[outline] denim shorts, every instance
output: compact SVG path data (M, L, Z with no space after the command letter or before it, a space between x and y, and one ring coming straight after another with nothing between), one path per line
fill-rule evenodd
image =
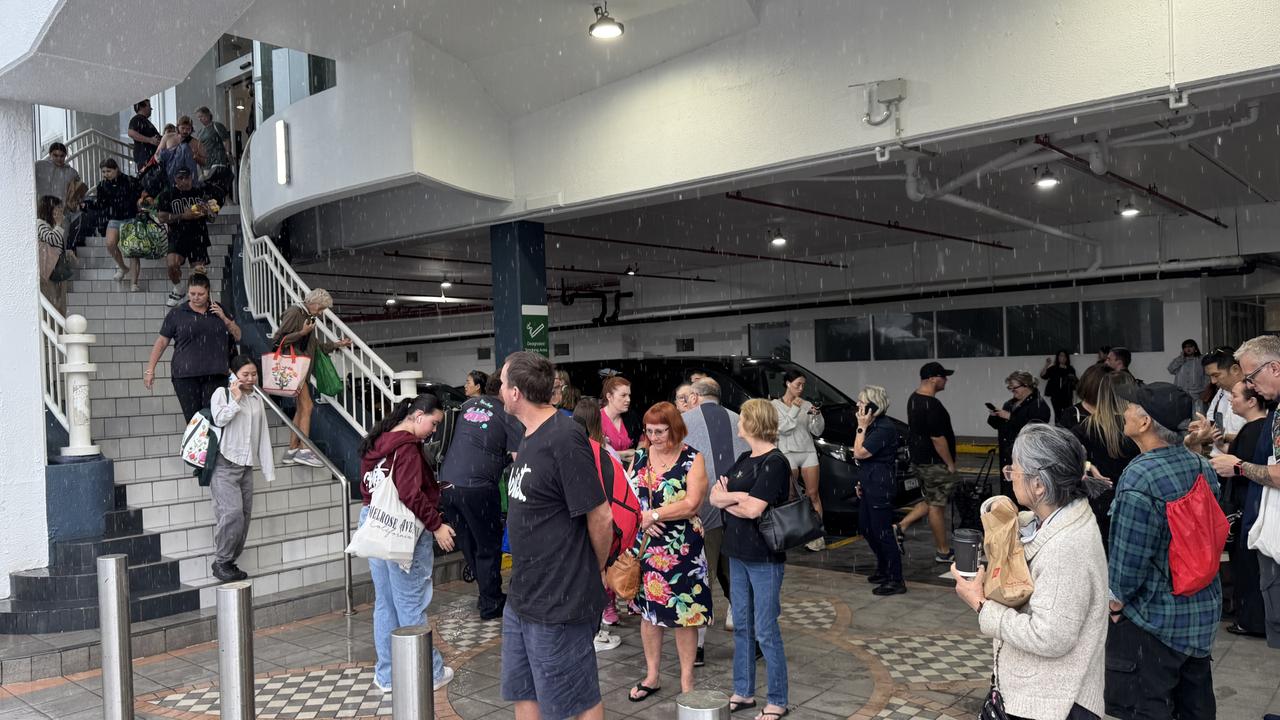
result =
M125 220L109 220L106 228L119 230L125 222L128 222Z
M596 655L594 646L595 622L572 624L544 624L521 619L508 604L503 613L502 661L501 691L503 699L510 702L537 701L543 720L561 720L574 717L601 703Z

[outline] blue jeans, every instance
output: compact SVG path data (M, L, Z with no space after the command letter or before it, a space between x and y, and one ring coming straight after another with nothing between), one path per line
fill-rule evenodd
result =
M399 564L373 558L368 560L375 592L374 615L374 639L377 658L375 669L375 679L384 688L391 687L391 632L400 627L428 624L427 609L433 594L432 574L433 568L433 534L424 530L418 539L409 572L402 570ZM444 667L443 656L432 646L433 681L441 681ZM366 520L369 509L367 505L361 510L360 525Z
M729 558L731 600L734 619L734 693L741 697L750 699L755 693L756 674L754 640L759 642L766 665L769 703L783 707L788 703L788 680L785 654L778 621L780 614L780 591L784 577L785 563L755 562Z

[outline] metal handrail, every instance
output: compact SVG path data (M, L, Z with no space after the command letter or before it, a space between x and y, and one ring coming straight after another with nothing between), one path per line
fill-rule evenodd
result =
M254 395L262 399L265 406L271 409L300 440L321 462L342 488L342 512L343 554L345 607L344 615L349 616L354 615L353 598L352 559L345 551L351 542L350 503L350 482L346 476L263 390L260 386L254 386Z

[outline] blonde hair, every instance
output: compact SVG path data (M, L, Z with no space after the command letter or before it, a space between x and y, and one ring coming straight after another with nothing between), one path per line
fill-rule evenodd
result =
M875 415L880 416L885 414L890 405L890 401L886 389L880 386L870 385L863 388L859 393L857 399L861 402L865 403L869 402L877 405L878 409Z
M313 304L320 305L321 311L333 308L333 298L327 290L320 288L315 288L308 292L304 298L304 304L309 306Z
M1011 373L1006 379L1006 383L1015 382L1028 388L1033 391L1037 390L1038 384L1038 379L1028 372L1019 370Z
M772 443L776 443L778 436L778 413L771 401L757 398L748 400L741 405L739 425L744 435L752 437Z

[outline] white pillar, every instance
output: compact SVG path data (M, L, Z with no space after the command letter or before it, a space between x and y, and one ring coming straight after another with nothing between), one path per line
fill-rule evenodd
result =
M399 371L394 374L396 384L397 400L402 400L408 398L414 398L419 394L417 388L417 381L423 377L422 371Z
M0 337L4 337L4 359L0 366L0 413L4 427L0 435L0 526L0 597L10 596L9 572L48 565L45 477L46 451L44 409L41 376L41 344L38 292L32 112L32 105L0 99L0 227L0 247L5 247L5 261L0 264Z
M100 455L100 450L91 440L91 418L89 396L89 378L96 370L96 365L89 362L89 346L96 342L96 335L86 334L88 322L82 315L69 315L66 324L67 334L60 335L59 339L66 348L66 362L59 366L59 371L66 376L65 386L67 395L66 413L68 424L69 445L61 449L61 455L80 457Z

